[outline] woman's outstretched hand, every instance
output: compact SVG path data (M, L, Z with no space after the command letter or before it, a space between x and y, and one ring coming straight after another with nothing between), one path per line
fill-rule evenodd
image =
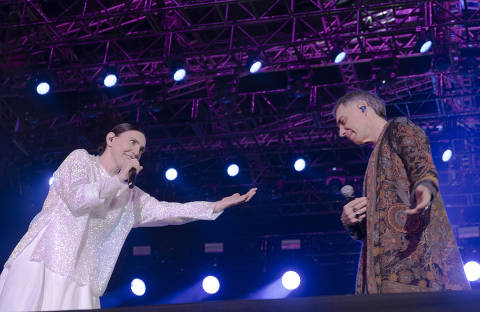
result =
M216 202L214 210L215 212L219 212L224 210L232 206L237 205L241 203L247 202L255 195L257 188L251 188L248 192L240 196L239 192L227 197L225 197L221 200Z

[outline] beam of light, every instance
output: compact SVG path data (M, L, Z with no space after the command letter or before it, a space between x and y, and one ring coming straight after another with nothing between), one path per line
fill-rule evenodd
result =
M205 277L202 283L202 286L205 292L209 294L213 294L217 293L220 287L220 285L219 281L216 277L212 276L208 276L206 277Z
M301 281L300 277L298 273L294 271L288 271L282 275L282 283L285 288L289 290L293 290L299 287Z
M294 164L294 169L299 172L304 170L306 166L306 163L304 159L302 158L300 158L296 160Z
M173 168L169 168L165 173L165 176L167 180L171 181L175 180L178 176L178 174L177 170Z
M442 160L443 162L447 162L451 159L452 155L453 155L452 150L448 149L446 150L445 150L442 156Z
M238 176L239 170L239 166L236 164L230 164L227 169L227 174L232 177L236 176L237 174Z
M39 95L43 95L47 94L50 90L50 85L46 82L41 82L37 85L36 90L36 91Z
M202 281L200 280L194 284L180 290L174 294L167 297L161 298L153 304L170 304L185 303L198 302L203 300L209 297L209 294L204 291L202 287Z
M54 181L54 177L52 176L49 180L49 185L51 186Z
M480 265L479 263L474 261L470 261L464 265L464 269L467 279L472 282L480 279Z
M132 280L131 285L131 292L137 296L142 296L145 294L146 290L146 286L144 282L140 279L138 278L136 278Z
M114 74L109 74L104 78L104 82L103 80L105 86L110 88L111 87L115 86L117 82L117 76Z
M280 299L288 297L292 290L289 290L285 288L282 284L281 279L278 279L271 283L272 284L267 285L259 290L253 292L248 295L247 299Z
M182 68L180 68L176 70L174 74L173 79L178 82L179 81L180 81L184 79L186 75L186 70Z

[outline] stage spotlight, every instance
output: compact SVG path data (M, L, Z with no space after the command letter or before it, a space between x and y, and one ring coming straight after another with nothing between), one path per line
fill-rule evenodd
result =
M306 163L304 159L302 158L300 158L296 160L294 164L294 169L298 172L299 172L304 170L306 166Z
M185 78L186 74L186 70L184 68L180 68L176 70L175 71L173 77L176 82L181 81Z
M140 279L138 278L136 278L132 280L131 285L131 292L137 296L142 296L145 294L146 290L146 286L144 282Z
M170 71L171 74L174 80L178 82L183 80L186 76L187 73L185 60L181 59L176 59L171 62Z
M464 269L467 279L471 282L476 281L480 279L480 264L474 261L470 261L464 265Z
M178 176L178 174L177 170L173 168L170 168L166 170L165 175L166 179L170 181L171 181L175 180Z
M220 285L219 281L216 277L212 276L208 276L206 277L205 277L202 283L203 290L207 293L209 294L213 294L217 293L220 287Z
M262 66L262 62L260 61L255 61L249 68L250 73L254 73L258 72L261 68Z
M416 51L417 51L423 54L426 53L431 50L432 47L434 42L434 35L431 29L429 30L422 30L417 33L416 48L415 46Z
M301 281L300 277L298 273L294 271L289 271L285 273L284 273L282 277L282 283L283 287L289 290L293 290L299 287Z
M230 164L227 169L227 171L228 175L232 177L236 176L239 172L239 166L236 164Z
M112 73L110 73L106 75L103 82L105 86L110 88L111 87L115 86L117 82L117 76L114 74Z
M50 90L50 85L49 83L45 81L42 81L38 83L36 87L36 91L39 95L43 95L47 94Z
M337 53L334 59L335 64L339 64L345 60L346 56L346 52L342 51L338 53Z
M54 180L54 179L53 175L49 180L49 185L51 186Z
M37 72L32 75L32 79L29 85L38 95L45 95L49 93L53 85L53 78L55 78L56 77L54 73L41 72Z
M430 51L431 47L432 47L433 43L431 40L428 40L424 41L421 45L420 49L420 53L424 54L425 53L429 51Z
M451 159L453 154L451 149L448 149L444 151L442 156L442 160L443 162L447 162Z
M262 68L263 64L257 52L250 52L247 61L247 68L251 74L258 72L261 68Z
M329 51L328 56L329 60L333 61L335 64L339 64L343 62L346 59L347 55L346 51L342 48L344 47L337 44L335 44L331 47L334 47Z

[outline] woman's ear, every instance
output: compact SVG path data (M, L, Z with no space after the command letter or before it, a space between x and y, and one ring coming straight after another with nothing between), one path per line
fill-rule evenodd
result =
M109 132L106 137L106 146L110 146L110 148L115 137L115 134L113 132Z

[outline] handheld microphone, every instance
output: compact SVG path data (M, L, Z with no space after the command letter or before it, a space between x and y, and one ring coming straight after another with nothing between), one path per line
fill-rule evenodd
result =
M340 191L343 197L349 202L353 200L354 198L354 188L350 185L346 185L342 187Z
M137 173L136 168L131 168L128 173L128 183L127 181L128 186L130 189L134 187L135 184L136 174Z

